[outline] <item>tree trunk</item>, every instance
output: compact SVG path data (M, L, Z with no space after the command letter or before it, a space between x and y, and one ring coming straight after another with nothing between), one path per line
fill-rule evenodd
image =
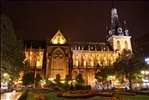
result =
M129 86L131 92L132 90L132 82L130 78L129 80Z

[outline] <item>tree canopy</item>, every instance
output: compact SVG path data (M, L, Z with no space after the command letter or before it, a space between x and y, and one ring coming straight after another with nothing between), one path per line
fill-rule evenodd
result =
M32 77L31 73L27 73L23 76L22 83L23 81L23 85L27 86L28 85L32 82Z
M9 74L11 78L15 79L19 76L19 72L23 70L24 66L24 63L23 62L25 58L25 55L23 51L23 42L20 40L18 41L14 32L14 30L12 24L12 23L8 17L2 15L1 18L1 44L0 42L1 50L1 74L4 75L2 74L7 73Z
M35 84L37 87L42 79L42 76L41 78L40 74L37 74L35 80Z
M76 78L76 80L77 84L81 85L85 82L82 76L82 74L78 74Z
M146 64L145 62L137 52L132 53L130 50L128 50L124 49L117 59L115 63L114 61L113 67L114 65L115 72L117 76L123 76L128 80L130 84L129 85L130 85L130 89L132 89L132 85L131 84L132 84L132 80L137 78L135 76L135 74L139 74L144 67L145 69Z
M101 70L96 73L95 74L95 80L96 78L98 82L102 82L107 81L107 77L110 75L113 75L114 71L114 68L106 66L107 67L103 67L99 68ZM107 72L108 72L108 73L107 74Z

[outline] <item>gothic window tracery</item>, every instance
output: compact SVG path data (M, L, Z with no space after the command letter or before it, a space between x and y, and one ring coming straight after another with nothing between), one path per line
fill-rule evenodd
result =
M63 64L64 54L59 50L58 50L54 52L52 56L53 60L53 62L52 69L55 70L63 69Z

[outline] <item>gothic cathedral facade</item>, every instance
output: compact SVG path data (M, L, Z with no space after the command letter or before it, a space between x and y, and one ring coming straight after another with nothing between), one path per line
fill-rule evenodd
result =
M123 49L128 49L132 50L131 41L131 36L129 36L129 32L126 26L126 22L124 20L124 31L122 30L118 17L117 10L116 8L112 8L111 13L111 28L108 32L107 37L107 42L100 43L98 42L70 42L70 40L66 39L59 29L52 39L51 40L47 39L47 41L25 41L25 51L26 59L24 60L28 60L30 64L31 70L35 78L37 74L41 75L43 79L46 78L51 78L55 79L57 74L60 74L61 78L61 79L65 79L65 76L68 75L74 80L78 74L82 74L83 78L85 81L84 85L90 85L93 87L95 84L94 80L95 78L95 73L99 71L97 66L107 67L105 66L110 66L115 62L118 55Z

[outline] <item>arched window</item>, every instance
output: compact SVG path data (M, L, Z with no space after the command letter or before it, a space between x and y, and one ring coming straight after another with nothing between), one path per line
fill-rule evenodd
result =
M72 79L75 79L76 78L78 74L77 71L73 71L72 74Z
M63 65L64 67L63 63L64 55L60 50L57 50L53 53L52 58L53 63L52 61L53 65L52 63L52 69L58 70L59 69L63 69Z
M126 40L125 43L125 49L128 49L128 44Z
M88 82L93 82L94 80L94 75L93 71L89 71L88 76Z
M117 41L117 50L121 51L119 50L121 50L120 41Z

